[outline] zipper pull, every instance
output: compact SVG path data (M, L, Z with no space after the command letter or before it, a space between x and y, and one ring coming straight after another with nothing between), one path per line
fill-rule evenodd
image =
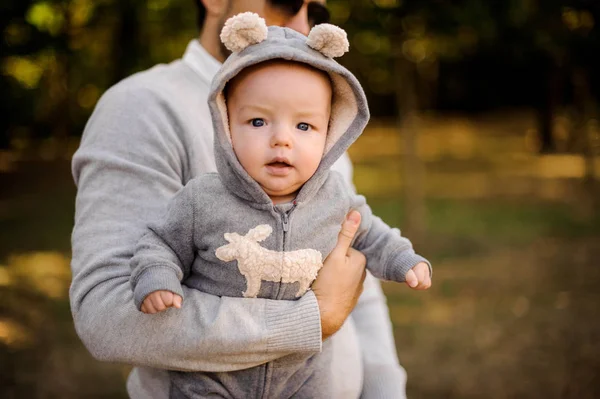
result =
M287 212L282 214L283 230L284 232L288 232L289 230L289 221Z
M296 208L297 204L296 200L293 201L293 206L286 212L281 213L282 217L283 231L286 232L290 231L289 230L289 216L294 209Z

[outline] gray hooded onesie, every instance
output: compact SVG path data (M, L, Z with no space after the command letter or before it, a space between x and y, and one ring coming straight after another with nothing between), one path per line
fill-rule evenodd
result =
M131 283L136 307L140 307L145 297L153 291L167 290L183 296L181 284L217 296L294 300L306 292L326 257L334 248L341 225L349 210L356 209L361 213L362 221L353 246L366 255L369 272L381 279L402 282L408 270L425 259L414 253L410 242L373 215L364 198L355 194L338 173L329 170L332 165L360 135L369 118L367 102L361 86L351 73L328 56L326 49L315 50L308 45L306 37L288 28L269 27L267 39L244 46L229 57L213 80L209 103L215 130L215 151L218 173L206 174L190 181L172 200L163 220L150 225L148 232L140 241L132 261ZM317 171L302 187L293 203L276 205L242 167L235 155L231 144L223 89L228 81L249 66L272 59L282 59L308 64L329 74L333 88L332 112L325 151ZM232 372L171 372L171 397L282 398L330 398L330 344L324 341L321 353L288 355L259 366ZM314 41L327 45L329 34L313 38L310 33L308 43L315 47Z

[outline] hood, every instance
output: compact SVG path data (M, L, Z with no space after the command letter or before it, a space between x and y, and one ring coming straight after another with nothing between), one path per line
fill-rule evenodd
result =
M229 81L247 67L273 59L282 59L306 64L329 73L332 84L332 101L330 122L324 154L316 172L301 188L296 198L297 203L308 201L319 189L327 178L330 168L334 163L361 134L369 119L368 104L363 90L354 75L331 58L342 55L348 48L346 33L338 27L328 24L316 25L307 37L291 29L273 26L267 28L263 19L252 13L243 13L230 18L226 23L221 34L221 39L232 52L213 79L208 101L215 131L214 149L217 169L224 185L237 196L247 201L262 204L273 203L257 182L250 177L238 160L233 150L223 89Z

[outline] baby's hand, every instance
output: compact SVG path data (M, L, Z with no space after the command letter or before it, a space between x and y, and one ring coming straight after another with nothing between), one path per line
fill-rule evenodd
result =
M169 291L163 290L159 290L151 293L145 298L141 306L141 311L148 314L152 314L160 312L165 310L170 307L181 308L182 301L182 297Z
M417 290L424 290L428 289L431 285L431 279L430 274L429 267L426 262L421 262L416 265L410 270L408 272L405 277L406 283L410 288Z

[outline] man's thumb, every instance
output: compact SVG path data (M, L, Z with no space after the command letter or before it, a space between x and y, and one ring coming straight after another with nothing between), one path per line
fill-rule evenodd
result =
M333 251L345 256L349 249L360 224L361 216L359 212L355 210L351 210L348 214L345 220L342 225L340 232L338 236L338 240L336 246Z
M412 288L416 287L418 284L418 279L416 275L412 269L408 271L405 278L406 283Z

